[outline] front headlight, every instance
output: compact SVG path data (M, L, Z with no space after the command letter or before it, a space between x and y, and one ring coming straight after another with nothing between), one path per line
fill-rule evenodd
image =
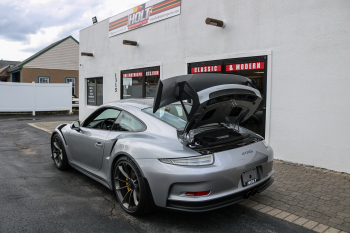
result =
M208 154L210 155L204 155L200 156L183 158L165 159L159 159L159 161L164 163L176 165L187 166L197 166L210 165L214 163L214 158L213 154Z

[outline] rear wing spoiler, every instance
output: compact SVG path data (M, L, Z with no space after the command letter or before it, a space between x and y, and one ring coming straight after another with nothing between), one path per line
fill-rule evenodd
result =
M197 110L201 103L199 99L198 92L211 87L215 86L231 84L238 84L242 85L249 86L256 89L254 81L245 77L236 75L226 74L190 74L186 75L178 76L159 81L153 105L153 112L155 113L158 109L170 104L180 101L187 117L187 119L191 119ZM183 101L188 99L192 99L192 110L188 113L185 108Z

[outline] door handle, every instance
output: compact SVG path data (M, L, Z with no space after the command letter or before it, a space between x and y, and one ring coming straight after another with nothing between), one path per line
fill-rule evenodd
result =
M96 142L95 145L97 148L101 148L103 144L101 143L103 142Z

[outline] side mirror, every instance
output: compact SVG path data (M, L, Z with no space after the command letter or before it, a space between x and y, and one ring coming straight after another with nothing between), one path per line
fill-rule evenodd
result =
M78 121L76 121L72 123L71 128L71 129L75 130L79 132L80 130L80 122Z

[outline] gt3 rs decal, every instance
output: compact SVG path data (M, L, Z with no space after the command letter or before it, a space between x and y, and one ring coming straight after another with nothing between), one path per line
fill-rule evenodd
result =
M249 154L249 153L253 153L253 151L251 150L245 152L243 152L242 155Z

